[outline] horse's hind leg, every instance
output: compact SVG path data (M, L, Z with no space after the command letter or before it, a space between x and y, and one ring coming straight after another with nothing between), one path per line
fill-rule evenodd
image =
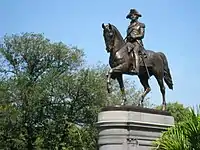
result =
M162 94L162 100L163 98L162 106L162 110L165 111L166 107L165 93L165 88L162 76L156 76L157 81L160 87L160 90Z
M126 100L127 102L125 91L125 87L124 86L122 74L121 73L118 77L117 75L117 80L119 84L121 92L122 97L122 101L121 105L126 105Z
M148 76L139 76L140 81L144 88L144 91L140 97L139 100L140 103L138 104L141 105L143 108L143 102L145 97L151 90L151 89L148 82Z

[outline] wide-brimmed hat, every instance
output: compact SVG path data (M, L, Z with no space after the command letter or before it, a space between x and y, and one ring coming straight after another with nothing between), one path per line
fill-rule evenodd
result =
M130 11L128 15L125 17L128 19L130 19L130 16L133 14L137 15L138 17L142 17L142 15L135 9L130 9Z

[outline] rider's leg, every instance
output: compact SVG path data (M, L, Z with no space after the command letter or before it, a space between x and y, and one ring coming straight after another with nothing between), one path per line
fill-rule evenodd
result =
M134 50L135 44L133 43L128 42L127 44L128 52L132 57L133 58L135 58ZM135 68L134 70L135 66L135 62L134 59L133 59L131 72L135 72Z
M140 45L136 44L135 45L133 52L135 56L135 67L136 65L134 72L137 74L139 74L139 53L138 55L139 50L139 46Z

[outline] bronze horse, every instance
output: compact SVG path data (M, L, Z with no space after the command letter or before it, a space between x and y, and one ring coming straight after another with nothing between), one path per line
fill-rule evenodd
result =
M110 24L104 25L104 22L102 25L103 31L103 35L107 52L110 53L109 62L111 68L108 72L107 77L107 89L110 94L111 90L111 85L110 80L113 79L117 79L117 80L119 84L122 96L122 102L121 106L126 104L126 100L125 89L123 81L123 74L134 75L131 71L131 67L134 67L134 64L132 64L134 57L128 53L128 47L127 45L131 43L125 42L125 41L118 30L115 26ZM161 94L162 94L162 110L166 110L165 89L164 80L167 85L168 85L169 89L173 90L173 83L169 68L167 59L164 53L160 52L156 52L149 50L143 50L140 56L142 55L145 57L140 57L140 65L139 72L140 72L138 76L141 84L143 85L144 89L144 91L139 99L140 103L139 105L143 107L143 102L145 97L151 90L150 85L149 87L148 79L153 75L156 79L159 85Z

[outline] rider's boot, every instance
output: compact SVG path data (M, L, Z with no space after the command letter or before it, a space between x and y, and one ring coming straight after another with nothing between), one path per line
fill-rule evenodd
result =
M133 62L133 65L135 63L135 69L133 70L130 71L136 75L139 75L139 58L137 54L135 54L135 62Z
M139 58L137 54L136 58L135 62L136 60L135 64L136 62L136 66L135 71L138 76L139 74Z

